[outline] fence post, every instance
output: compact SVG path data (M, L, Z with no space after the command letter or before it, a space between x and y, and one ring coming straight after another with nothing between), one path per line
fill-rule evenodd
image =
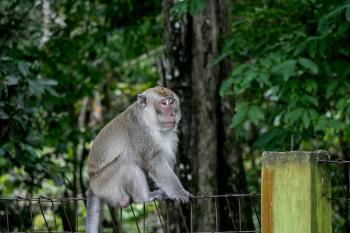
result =
M329 159L329 154L324 151L307 152L299 151L292 151L288 152L264 152L262 156L261 206L262 218L262 233L332 233L332 214L331 201L326 197L330 197L331 186L329 169L327 165L317 163L317 159Z

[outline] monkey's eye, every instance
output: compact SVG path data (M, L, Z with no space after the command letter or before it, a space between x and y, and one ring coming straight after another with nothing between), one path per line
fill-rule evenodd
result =
M175 102L175 99L170 99L169 104L171 105L175 104L176 100Z
M161 105L166 106L167 106L167 102L165 101L161 101Z

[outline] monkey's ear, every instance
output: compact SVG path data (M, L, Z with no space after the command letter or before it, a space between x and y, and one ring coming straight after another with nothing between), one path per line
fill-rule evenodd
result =
M145 107L147 106L147 98L145 94L138 94L138 102L140 106Z

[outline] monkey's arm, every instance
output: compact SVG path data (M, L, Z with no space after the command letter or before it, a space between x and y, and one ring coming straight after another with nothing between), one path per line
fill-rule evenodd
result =
M177 200L181 202L187 202L189 201L190 193L186 191L183 187L181 183L171 168L168 163L164 158L160 156L156 156L149 164L149 173L152 178L162 191L166 192L165 193L169 198Z

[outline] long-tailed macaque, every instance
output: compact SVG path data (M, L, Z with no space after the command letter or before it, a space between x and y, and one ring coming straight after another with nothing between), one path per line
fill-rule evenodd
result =
M137 203L149 202L157 198L167 198L182 202L188 202L191 195L186 191L173 171L178 140L177 131L177 125L181 118L180 105L177 95L167 88L156 86L145 91L138 95L138 99L124 111L107 124L96 137L91 148L88 161L88 171L90 178L90 189L88 194L86 226L86 233L98 233L102 200L116 207L127 207L131 201ZM151 192L146 177L151 178L159 189Z

